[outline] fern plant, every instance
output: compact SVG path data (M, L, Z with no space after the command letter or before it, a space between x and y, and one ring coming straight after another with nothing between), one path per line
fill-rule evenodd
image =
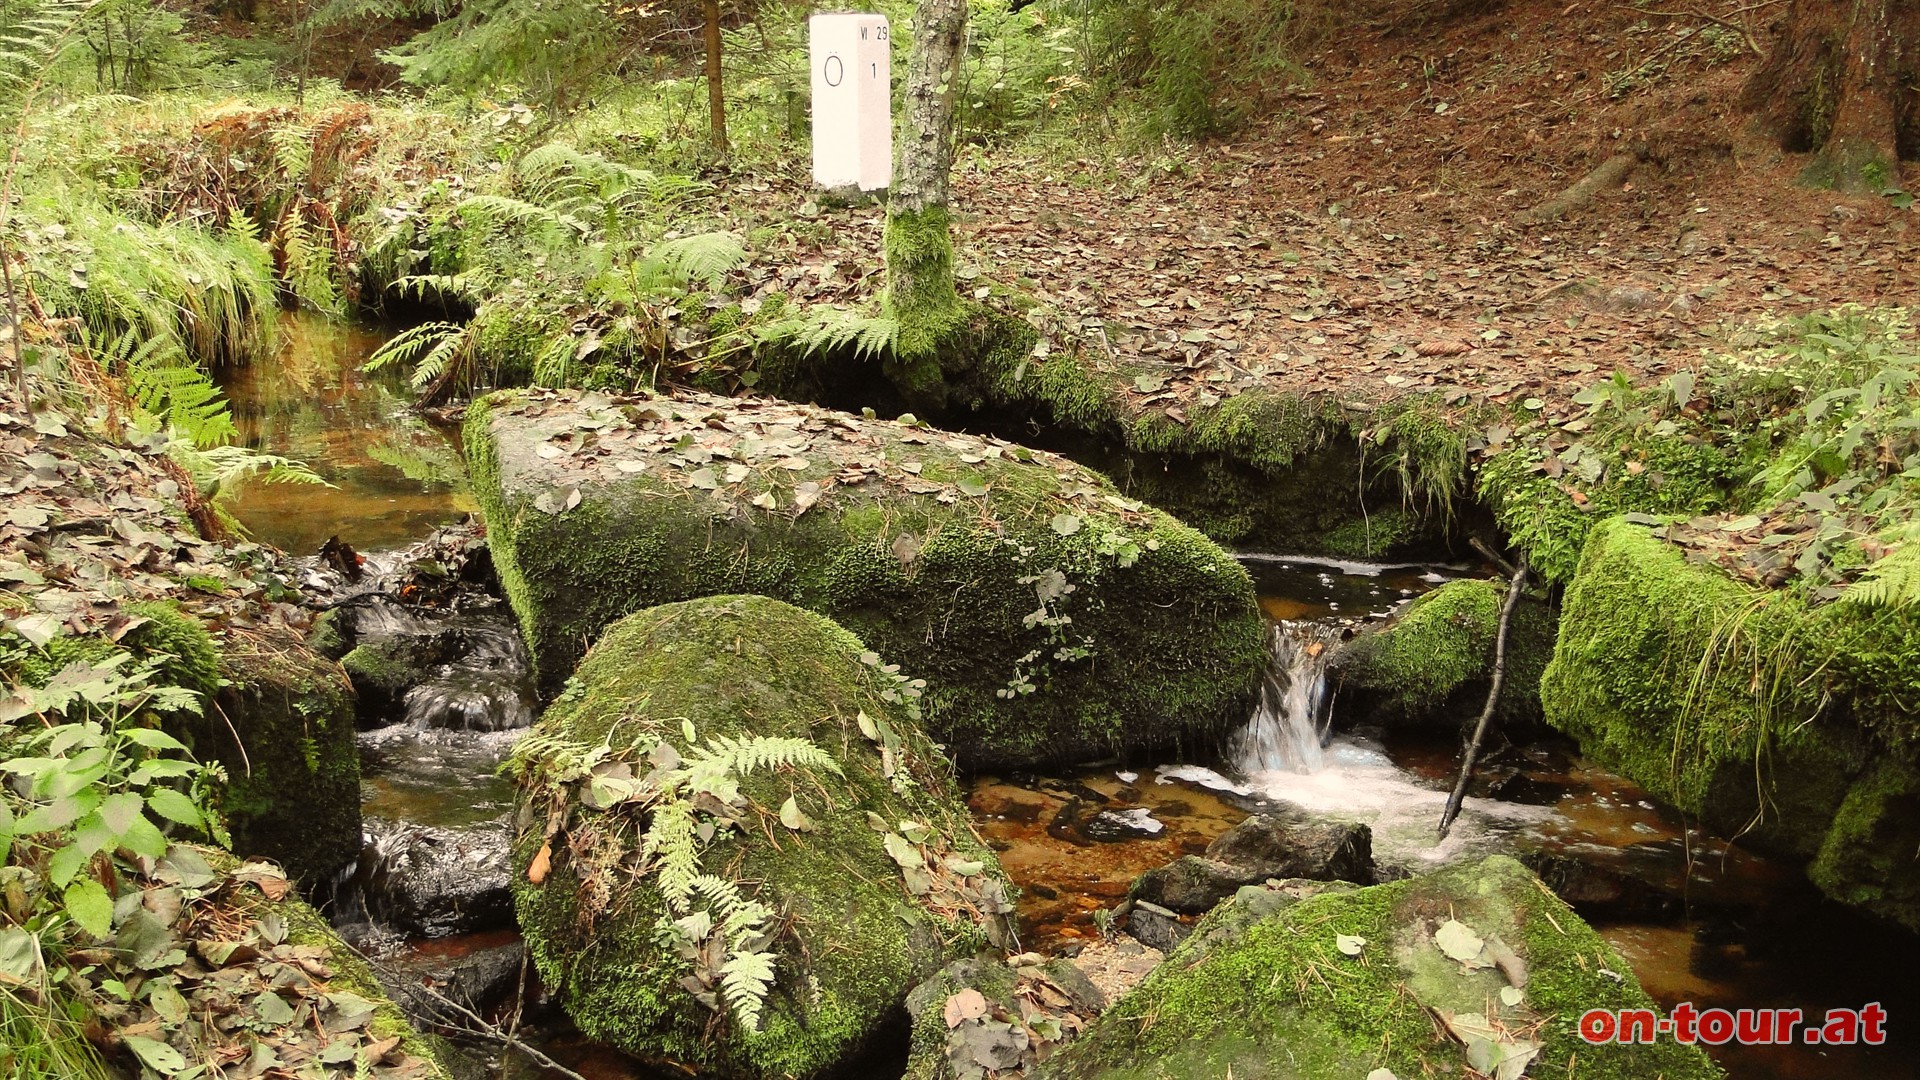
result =
M805 313L763 324L752 329L753 338L761 344L791 347L806 355L818 356L849 349L858 359L880 360L896 349L900 327L896 319L886 316L866 316L850 310L823 306L809 309Z
M803 738L711 736L698 742L691 722L682 720L688 747L684 756L666 741L646 735L617 751L609 739L593 747L538 732L521 741L507 767L531 786L551 788L555 799L603 814L643 818L638 841L643 873L651 875L669 914L655 929L660 941L690 965L698 1000L719 1012L723 1008L747 1031L759 1030L766 997L775 978L775 955L770 951L772 910L746 895L738 881L706 871L701 858L711 843L740 825L738 816L752 807L739 785L744 776L781 768L803 768L841 774L841 766L831 755ZM594 853L575 851L579 872L599 880L618 870L624 851L594 862ZM643 777L613 765L633 760L653 762L655 768ZM724 959L710 967L716 942Z

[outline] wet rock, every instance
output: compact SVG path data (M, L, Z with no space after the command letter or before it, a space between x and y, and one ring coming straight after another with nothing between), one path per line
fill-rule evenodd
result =
M765 597L731 595L667 605L635 614L608 629L579 668L575 691L560 698L529 737L513 875L517 913L540 978L588 1038L703 1077L809 1078L841 1068L874 1043L915 986L950 960L1008 940L1003 919L1012 909L994 854L977 840L949 769L906 706L887 699L900 683L852 635L822 617ZM753 956L760 993L743 999L729 967L743 955Z
M1356 823L1294 821L1277 815L1254 815L1214 841L1203 856L1187 856L1142 875L1134 884L1130 896L1186 915L1206 912L1243 887L1274 879L1347 880L1365 884L1374 881L1370 828Z
M1144 1061L1162 1076L1267 1076L1279 1060L1297 1080L1350 1080L1382 1067L1401 1077L1466 1075L1471 1062L1488 1074L1494 1061L1509 1060L1508 1075L1563 1076L1577 1063L1582 1075L1663 1076L1670 1080L1717 1080L1723 1075L1699 1047L1673 1043L1588 1045L1577 1034L1577 1019L1589 1009L1658 1008L1611 947L1516 861L1498 855L1401 882L1363 888L1315 884L1318 895L1288 896L1281 890L1250 890L1215 910L1169 958L1082 1034L1030 1074L1038 1080L1112 1080L1139 1075Z
M1144 946L1165 953L1170 951L1192 933L1193 926L1182 921L1175 912L1148 901L1135 899L1127 911L1127 932Z
M524 944L515 940L468 950L439 951L405 950L373 962L373 969L397 1005L416 1023L425 1026L471 1026L472 1020L458 1010L462 1008L483 1016L508 1003L518 990L525 958Z
M491 395L471 407L465 427L476 495L485 508L496 565L532 648L541 691L556 694L584 648L615 618L651 605L728 592L767 594L837 620L925 686L929 729L967 769L1087 760L1204 742L1243 722L1266 664L1265 632L1249 575L1222 548L1158 510L1126 498L1103 477L1060 457L999 441L779 402L688 395L667 399L520 392Z
M1317 880L1342 880L1362 884L1372 883L1374 872L1370 828L1364 824L1349 822L1317 822L1293 820L1277 815L1261 814L1251 816L1215 840L1207 849L1207 857L1216 861L1263 870L1263 878L1295 878Z
M1165 830L1165 824L1153 817L1150 808L1141 807L1122 810L1103 810L1089 818L1084 827L1085 836L1098 841L1111 842L1157 836Z
M1226 863L1189 854L1165 866L1148 871L1137 879L1129 895L1135 901L1156 905L1175 913L1198 914L1208 911L1243 886L1263 881L1270 876L1255 868Z
M1105 995L1070 961L1023 954L1004 961L993 955L955 961L915 988L905 1001L914 1025L910 1057L904 1080L948 1080L1019 1076L1074 1036L1106 1007Z
M505 820L457 829L371 820L366 823L367 841L350 884L371 923L396 927L412 934L435 938L511 926L510 859L510 830Z

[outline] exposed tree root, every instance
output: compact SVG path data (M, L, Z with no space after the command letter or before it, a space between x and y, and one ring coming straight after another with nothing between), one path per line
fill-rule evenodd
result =
M1529 222L1543 222L1555 220L1589 203L1600 193L1624 183L1631 170L1648 159L1648 153L1643 147L1612 156L1554 198L1523 214L1521 220Z

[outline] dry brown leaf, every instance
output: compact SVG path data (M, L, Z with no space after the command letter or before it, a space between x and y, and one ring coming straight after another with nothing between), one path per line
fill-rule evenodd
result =
M533 884L538 885L544 882L551 869L551 843L544 843L531 861L527 873L528 880Z
M956 1027L965 1020L983 1018L987 1012L987 1003L981 992L973 988L966 988L948 998L945 1004L943 1015L947 1026L951 1028Z

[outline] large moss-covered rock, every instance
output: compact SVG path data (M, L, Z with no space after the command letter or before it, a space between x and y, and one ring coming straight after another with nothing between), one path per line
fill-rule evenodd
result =
M1337 706L1343 720L1379 722L1391 726L1429 726L1452 729L1479 714L1488 691L1506 585L1490 580L1451 581L1417 598L1394 622L1362 633L1338 649L1328 664L1338 687ZM1522 596L1510 622L1505 675L1497 716L1504 726L1537 720L1540 712L1539 684L1554 647L1554 622L1545 602Z
M1362 889L1331 890L1295 900L1274 890L1248 889L1217 909L1159 968L1035 1074L1048 1080L1134 1080L1232 1076L1249 1080L1354 1080L1382 1067L1401 1077L1467 1075L1468 1061L1536 1049L1528 1076L1576 1075L1591 1080L1708 1080L1723 1075L1697 1047L1674 1045L1588 1045L1578 1036L1577 1019L1589 1009L1655 1008L1618 954L1518 862L1496 856L1419 877ZM1436 1018L1462 1036L1468 1046L1437 1031ZM1250 918L1244 907L1265 899L1265 915ZM1500 991L1518 987L1519 1004L1505 1005Z
M1754 588L1691 561L1644 526L1617 517L1595 527L1564 601L1559 644L1541 683L1546 720L1579 739L1585 752L1725 831L1744 831L1768 846L1814 860L1809 876L1829 895L1920 929L1920 879L1912 859L1915 837L1909 821L1920 776L1915 760L1917 723L1908 703L1920 697L1920 614L1909 608L1880 609L1846 602L1814 604L1798 593Z
M308 884L327 880L357 857L361 848L360 779L353 690L340 666L312 652L296 637L235 632L229 632L220 653L221 687L204 715L190 720L181 733L202 760L221 762L229 777L223 807L228 816L235 851L243 856L271 858Z
M658 400L523 394L491 396L470 410L467 429L471 463L502 581L527 633L541 683L551 693L604 625L639 607L726 592L761 592L831 616L925 684L930 729L967 767L1095 757L1204 742L1244 720L1267 655L1251 580L1225 551L1163 513L1122 497L1106 480L1061 458L1005 443L782 403L693 396Z
M551 708L515 758L525 780L521 833L515 843L515 906L540 976L587 1035L645 1059L717 1076L810 1078L845 1062L900 1016L907 991L951 958L970 954L996 936L1008 903L996 860L972 831L946 765L906 708L888 699L900 681L877 664L854 636L822 617L765 597L725 596L659 606L610 626L581 664L576 685ZM762 997L757 1031L718 973L758 948L771 954L772 984ZM716 915L741 902L765 906L768 940L754 941L700 926L699 910ZM748 768L729 747L756 736L787 741L751 755L763 763ZM675 899L675 883L695 872L714 878ZM712 764L718 754L736 761L724 770Z
M1805 679L1812 654L1825 645L1805 633L1813 618L1798 597L1744 586L1713 568L1690 564L1681 551L1621 517L1595 527L1563 604L1559 643L1541 682L1547 722L1580 740L1583 750L1674 804L1724 830L1739 831L1757 823L1756 838L1794 854L1813 855L1867 752L1857 730L1841 723L1809 720L1821 712L1820 686Z

